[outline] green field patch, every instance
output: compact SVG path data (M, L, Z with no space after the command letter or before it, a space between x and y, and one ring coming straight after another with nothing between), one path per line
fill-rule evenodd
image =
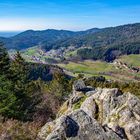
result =
M107 62L95 61L88 60L81 62L76 62L78 63L74 62L70 62L67 64L59 64L59 66L71 71L75 72L76 73L84 73L92 75L95 75L101 73L112 71L114 68L115 67L111 64L105 63Z
M119 58L121 59L118 59L125 63L131 66L140 67L140 55L136 55L132 54L133 55L126 55Z

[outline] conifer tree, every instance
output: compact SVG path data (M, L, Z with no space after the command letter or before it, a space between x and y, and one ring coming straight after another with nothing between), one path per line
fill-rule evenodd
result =
M11 62L11 66L10 70L12 74L11 73L11 78L14 84L13 89L15 95L17 100L16 99L16 104L17 108L15 116L16 118L24 121L33 119L31 118L32 114L35 110L36 106L39 102L40 101L39 94L40 90L34 82L29 80L29 76L28 78L29 72L28 65L22 57L20 53L21 52L17 52L15 56L13 61Z
M11 118L11 117L15 116L16 104L16 96L14 94L12 90L12 82L4 77L5 76L0 75L0 115L1 115L7 118Z
M15 112L14 111L15 106L16 98L13 91L12 90L13 85L12 81L8 79L9 77L10 60L7 52L5 48L4 48L2 43L0 43L0 115L1 115L8 118L13 116Z
M5 74L5 76L8 75L10 64L10 60L7 52L2 43L0 43L0 75Z
M70 93L71 89L71 87L69 81L64 75L65 74L63 74L59 72L55 72L53 75L53 80L51 81L49 85L49 89L51 93L55 94L56 97L61 101L63 101L65 97L66 96Z

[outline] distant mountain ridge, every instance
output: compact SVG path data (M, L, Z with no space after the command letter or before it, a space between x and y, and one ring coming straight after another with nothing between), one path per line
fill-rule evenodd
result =
M0 41L4 42L4 43L6 47L6 48L11 49L20 49L18 50L29 48L35 46L44 41L48 40L49 42L54 41L60 38L63 38L61 39L72 36L75 33L68 31L60 31L62 32L54 30L38 31L28 30L26 31L21 33L15 36L8 38L0 38Z
M139 54L140 52L140 23L134 23L136 24L131 24L123 25L115 27L102 28L102 29L95 28L84 31L77 31L77 32L65 30L58 30L50 29L42 31L37 31L29 30L21 33L15 36L8 38L0 38L0 41L4 43L7 49L16 49L20 50L29 48L34 46L38 46L40 48L45 52L53 49L56 50L61 48L65 49L71 47L71 46L75 48L75 49L80 48L77 52L77 56L83 59L92 59L97 60L99 59L107 61L111 61L115 59L119 56L122 55L135 54Z
M62 41L62 45L66 46L70 46L70 45L79 47L83 46L98 47L102 47L110 45L118 45L124 42L139 42L140 40L140 23L135 23L137 24L131 24L125 25L114 27L105 28L95 31L97 32L92 32L92 28L91 30L87 30L84 34L81 34L81 36L77 36L69 39L65 41ZM61 42L59 42L60 47L61 46Z
M20 31L15 32L17 31L13 32L15 31L0 31L0 37L11 37L16 35L20 33Z
M56 46L60 47L72 45L80 47L83 46L92 46L90 47L99 46L103 46L122 43L124 40L128 42L130 41L132 42L136 42L140 40L140 23L134 23L136 24L131 24L114 27L104 28L103 29L95 28L84 31L77 31L77 32L65 30L59 30L51 29L40 31L28 30L12 37L7 38L3 37L0 37L0 41L4 42L6 48L11 49L19 49L19 50L28 48L38 45L44 46L42 48L47 50L49 46L51 48L56 47L54 48L58 48Z
M9 49L20 49L18 50L29 48L37 45L44 44L44 42L47 42L48 44L52 44L57 41L64 40L69 39L67 38L72 38L72 37L81 35L93 32L96 32L100 29L95 28L94 30L94 28L86 31L79 31L77 32L65 30L57 30L51 29L40 31L28 30L19 34L16 35L12 37L7 38L3 37L0 37L0 41L4 43L6 48Z

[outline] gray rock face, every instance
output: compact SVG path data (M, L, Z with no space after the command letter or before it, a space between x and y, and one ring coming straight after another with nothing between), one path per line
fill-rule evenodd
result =
M58 140L58 139L62 140L67 137L68 138L72 137L76 137L78 134L79 126L73 119L68 116L63 116L57 120L56 119L56 123L54 127L55 128L53 132L49 134L47 138L45 139L48 140L53 140L57 139Z
M89 86L86 86L83 80L81 79L74 82L74 84L73 84L73 91L74 93L77 91L82 91L82 92L85 92L85 93L89 91L91 91L95 89ZM75 91L75 92L74 92Z
M96 118L98 114L97 115L98 111L98 107L93 97L92 96L88 98L82 103L81 108L84 112L88 114L91 118Z
M91 91L85 91L86 87L82 80L80 83L75 83L73 90L74 90L72 95L68 101L62 106L61 110L61 114L55 121L47 123L41 130L38 135L39 138L43 140L140 140L140 100L132 94L128 93L123 93L117 89L111 89L103 88L105 89L97 88L95 91L94 87Z
M131 123L127 125L126 124L125 131L127 135L128 139L133 140L140 140L140 122L136 122L138 123Z
M65 139L72 140L103 140L107 138L106 134L105 134L103 129L98 123L95 119L90 118L83 110L78 110L68 116L62 117L64 118L59 119L56 121L56 125L54 131L45 139L48 140L52 140L57 139L61 140Z
M73 90L78 91L83 91L86 87L85 82L84 84L83 80L79 80L75 81L73 86Z

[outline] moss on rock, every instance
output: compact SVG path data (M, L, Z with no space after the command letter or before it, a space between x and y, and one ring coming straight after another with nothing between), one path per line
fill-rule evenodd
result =
M82 104L85 100L87 97L85 94L80 100L73 105L73 109L75 110L80 108Z

